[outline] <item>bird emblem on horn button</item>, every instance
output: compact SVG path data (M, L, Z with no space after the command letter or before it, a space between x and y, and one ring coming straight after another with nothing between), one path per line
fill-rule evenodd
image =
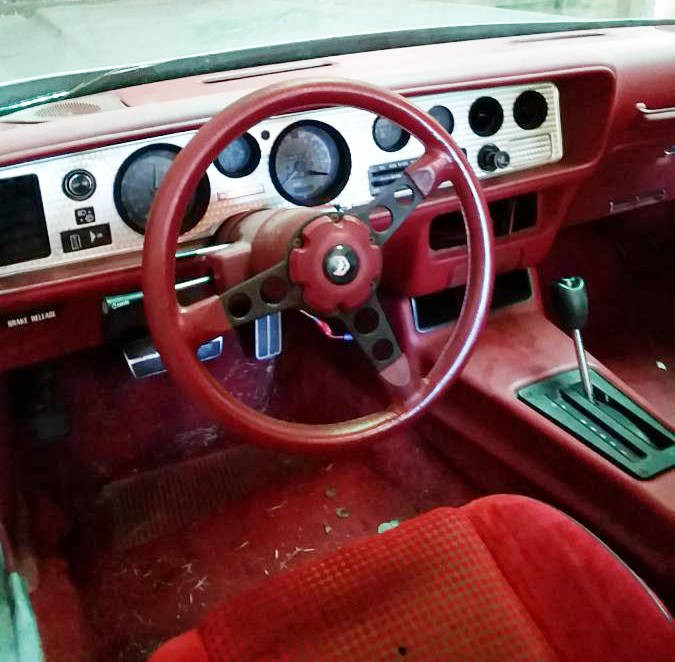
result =
M355 278L358 272L359 266L359 259L357 253L349 246L345 244L338 244L327 252L324 258L324 273L330 281L336 284L346 284L352 282Z

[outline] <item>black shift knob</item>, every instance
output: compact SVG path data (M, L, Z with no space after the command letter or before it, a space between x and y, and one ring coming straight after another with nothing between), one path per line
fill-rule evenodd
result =
M561 323L567 330L583 329L588 321L588 299L585 281L580 276L575 276L560 279L552 284L553 301L555 306Z

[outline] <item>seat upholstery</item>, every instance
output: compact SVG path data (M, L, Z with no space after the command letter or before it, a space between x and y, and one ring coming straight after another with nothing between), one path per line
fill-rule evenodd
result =
M527 498L501 495L483 498L458 509L442 508L408 521L397 528L308 563L264 583L214 610L198 629L171 640L155 653L151 662L215 661L348 662L412 660L417 662L448 661L598 662L671 661L675 646L675 628L666 610L618 558L576 522L549 506Z

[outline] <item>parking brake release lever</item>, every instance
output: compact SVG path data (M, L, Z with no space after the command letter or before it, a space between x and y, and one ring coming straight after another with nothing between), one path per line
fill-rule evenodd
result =
M595 403L588 364L582 338L581 331L586 325L588 318L588 299L585 281L579 275L560 279L554 282L552 286L554 304L561 323L564 328L572 332L581 380L585 394L590 402Z

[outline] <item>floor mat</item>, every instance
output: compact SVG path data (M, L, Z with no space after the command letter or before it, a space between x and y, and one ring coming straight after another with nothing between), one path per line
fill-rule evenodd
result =
M96 531L96 542L99 547L107 540L106 547L112 550L125 550L175 532L204 516L221 504L243 498L259 486L276 478L286 477L312 461L300 456L285 456L249 446L240 446L188 460L180 464L171 465L130 478L119 480L105 486L90 513L91 524L82 523L82 527L89 531Z
M402 520L441 505L461 505L481 494L463 477L453 472L437 454L411 431L358 454L331 459L278 455L245 446L237 453L230 451L174 467L170 476L164 472L142 475L111 487L102 502L110 513L117 511L113 537L106 540L97 533L73 546L69 564L94 636L97 660L142 660L164 640L195 625L210 606L308 558L327 553L352 540L377 533L378 526ZM222 498L211 504L211 513L174 532L129 549L129 542L175 528L190 512L199 513L204 487L210 481ZM137 515L149 506L165 513L150 524L143 523ZM153 494L154 504L123 505L137 495L141 502Z
M66 356L49 364L54 375L55 395L69 413L70 432L63 441L33 452L28 448L24 460L32 485L40 484L66 504L72 498L124 477L241 443L192 403L166 373L143 380L133 380L119 348L107 346ZM283 353L272 361L258 361L245 353L236 335L227 334L222 357L204 364L229 393L257 411L287 420L308 423L329 423L346 420L381 410L389 403L370 364L355 343L339 343L326 338L311 320L290 311L284 319L285 344ZM9 434L22 437L21 447L26 447L30 437L30 429L22 429ZM10 388L0 380L0 392ZM0 410L0 433L4 429Z

